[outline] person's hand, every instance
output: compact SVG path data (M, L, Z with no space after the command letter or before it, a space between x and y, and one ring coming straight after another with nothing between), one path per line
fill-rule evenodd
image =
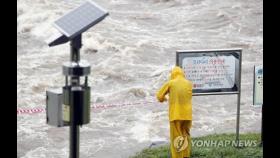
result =
M158 99L158 101L162 103L162 102L167 101L167 98L165 97L162 99Z

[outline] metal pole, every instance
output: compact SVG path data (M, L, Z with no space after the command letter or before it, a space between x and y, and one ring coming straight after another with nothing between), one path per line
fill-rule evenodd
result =
M239 145L239 129L240 115L240 94L241 96L240 92L238 95L237 106L237 115L236 130L236 134L237 148Z
M80 106L78 105L74 105L77 103L74 103L72 98L70 98L70 121L70 158L79 158L79 126L77 123L77 115L75 109L76 106ZM74 62L79 62L80 58L80 51L79 51L81 47L81 35L79 35L70 41L71 53L71 61ZM70 80L71 84L71 87L78 86L79 86L80 82L80 80L79 76L71 76Z
M74 123L71 123L70 128L70 158L79 158L79 126L74 124ZM74 122L73 120L76 118L73 118L74 114L73 116L73 112L72 115L71 116L72 122ZM73 109L71 110L73 111Z
M263 103L262 105L262 114L261 127L261 143L260 145L262 148L263 144Z
M71 53L70 58L71 56L71 61L78 62L80 59L80 49L82 45L81 44L81 35L78 35L78 36L74 38L74 39L70 41L71 50L70 51Z
M238 91L239 91L237 99L237 113L236 128L236 135L237 147L239 147L239 134L240 118L240 109L241 93L241 77L242 71L241 73L242 69L242 52L240 52L239 68L239 80Z

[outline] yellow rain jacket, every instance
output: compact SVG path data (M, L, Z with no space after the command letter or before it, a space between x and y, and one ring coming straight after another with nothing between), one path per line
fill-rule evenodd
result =
M188 80L185 79L185 76L183 70L179 67L177 66L172 70L171 75L171 79L163 85L157 94L157 99L161 102L167 100L165 97L166 94L169 94L169 121L180 120L192 120L192 83Z

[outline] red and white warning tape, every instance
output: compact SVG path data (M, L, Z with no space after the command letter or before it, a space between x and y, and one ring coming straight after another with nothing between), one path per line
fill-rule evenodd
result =
M143 102L135 102L127 103L111 104L95 104L90 108L95 109L104 109L118 107L129 106L138 105L142 105L151 103L155 103L157 101L145 101ZM26 109L28 108L17 108L17 115L22 114L28 114L41 113L46 111L45 108L41 107L37 107L39 108Z
M26 109L19 109L18 107L17 112L17 114L27 114L40 113L45 111L45 109L44 108L40 108Z

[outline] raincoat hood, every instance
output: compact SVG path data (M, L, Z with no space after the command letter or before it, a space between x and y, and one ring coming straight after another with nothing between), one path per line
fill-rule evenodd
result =
M183 71L180 67L176 66L172 69L171 76L171 80L176 78L180 76L180 77L184 77L185 79L185 75Z

